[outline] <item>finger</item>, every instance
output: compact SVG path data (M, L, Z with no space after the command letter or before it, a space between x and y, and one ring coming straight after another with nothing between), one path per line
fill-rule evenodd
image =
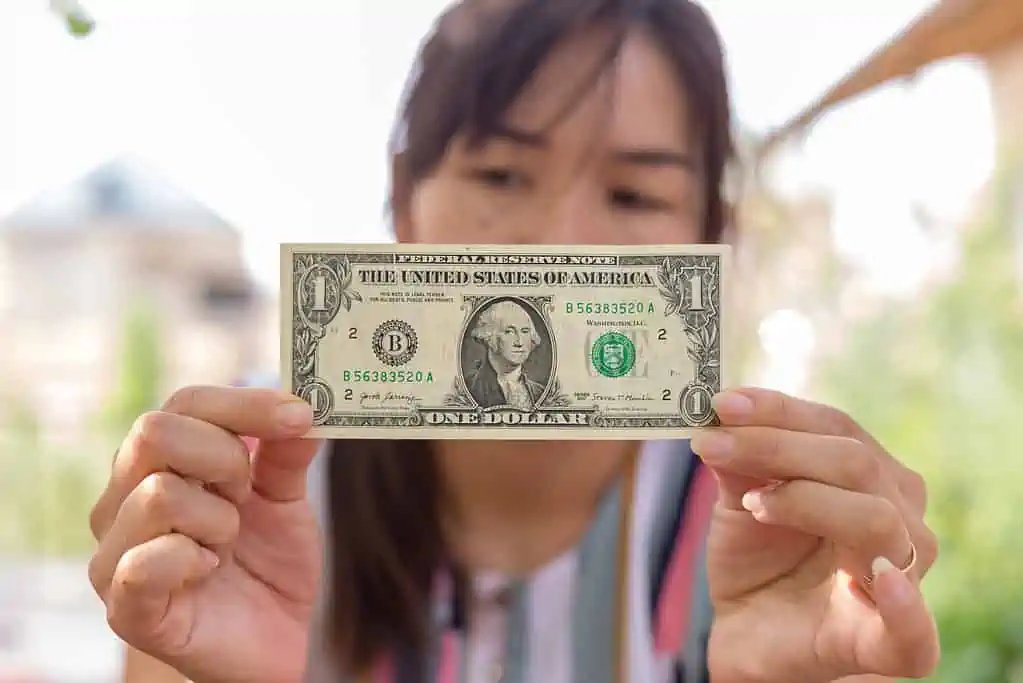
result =
M848 414L836 408L820 403L796 398L777 391L752 387L743 387L717 394L711 402L723 425L730 426L745 426L754 425L771 426L787 430L852 438L876 449L879 456L889 461L901 471L906 469L866 430ZM904 482L892 482L899 485Z
M926 482L920 474L896 461L895 477L897 489L909 507L923 518L927 510L928 499Z
M94 507L90 520L95 538L101 539L109 528L125 498L149 475L157 472L168 471L212 485L232 501L239 503L245 499L250 489L248 450L241 439L213 425L194 418L155 410L143 415L136 421L121 447L115 460L109 483Z
M105 602L108 622L115 633L129 643L147 642L162 631L175 593L189 584L207 578L217 567L219 560L215 554L184 535L168 534L151 540L128 551L119 561ZM191 629L190 624L178 624L181 634L168 635L169 639L186 638Z
M844 412L823 404L796 398L777 391L748 387L743 387L716 395L713 400L713 406L724 425L760 425L777 427L782 429L856 438L866 435L864 430Z
M307 439L293 439L286 441L263 441L258 444L253 460L252 471L252 486L262 497L274 502L290 502L306 498L308 468L322 445L322 441Z
M873 564L874 580L872 594L880 619L868 625L863 635L865 645L862 649L866 660L862 663L871 670L893 677L924 678L932 674L937 667L940 657L940 647L936 624L918 587L885 557L878 557Z
M883 467L883 483L892 499L908 511L922 517L927 507L926 483L921 476L898 461L869 433L847 414L833 407L792 397L780 392L756 388L744 387L718 394L713 401L714 408L724 425L739 426L757 425L772 426L787 430L852 438L868 446Z
M745 387L718 394L714 399L715 409L724 425L773 425L787 430L850 438L863 443L874 457L873 466L861 460L862 471L864 481L872 477L866 470L876 466L880 489L863 486L851 488L868 491L881 491L900 508L908 521L920 557L921 577L937 558L938 545L933 533L927 528L922 519L927 509L927 489L925 480L916 472L901 463L883 448L877 440L846 414L832 407L791 397L776 391ZM745 480L727 476L726 481L742 485L756 480ZM730 496L722 495L726 505ZM737 502L733 494L731 503Z
M852 551L854 556L862 558L861 565L851 569L859 576L868 575L872 559L882 555L903 562L908 560L912 554L910 536L901 513L897 507L885 498L860 492L848 491L812 481L796 480L763 490L750 491L743 497L743 505L759 522L795 529L807 534L825 539Z
M237 537L240 522L237 508L226 500L186 481L175 475L166 472L149 475L125 500L108 532L102 538L89 566L89 575L96 592L102 597L107 593L116 568L122 556L131 549L155 538L172 533L181 534L214 551L233 542Z
M797 479L808 479L851 490L874 492L880 489L881 481L880 462L870 449L860 442L847 437L819 435L758 426L708 429L698 431L691 439L691 448L707 465L717 470L755 479L774 481Z
M163 407L163 411L187 416L213 424L235 434L273 440L294 438L304 435L312 426L312 410L309 404L293 395L273 389L208 386L196 386L177 390Z

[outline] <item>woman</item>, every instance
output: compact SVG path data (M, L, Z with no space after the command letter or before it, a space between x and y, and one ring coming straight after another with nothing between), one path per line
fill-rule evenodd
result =
M722 425L679 443L333 442L325 459L329 492L326 608L316 610L323 552L306 472L321 444L300 438L312 423L308 405L270 390L202 387L177 391L161 410L142 416L125 440L91 520L99 545L89 571L115 631L130 644L168 663L198 683L323 680L605 682L821 683L859 676L924 677L939 658L935 626L916 584L935 559L936 542L924 523L925 485L850 419L831 408L763 390L739 389L715 397ZM731 152L729 109L721 47L706 14L686 0L464 0L442 17L420 56L395 140L392 207L396 238L407 243L653 244L721 241L728 223L722 183ZM251 459L243 440L260 440Z

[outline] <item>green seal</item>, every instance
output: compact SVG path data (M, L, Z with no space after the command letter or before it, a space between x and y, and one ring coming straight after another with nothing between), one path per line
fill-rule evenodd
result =
M591 360L596 370L605 377L614 378L622 377L630 372L635 365L636 355L634 343L626 336L618 332L607 332L599 337L594 343L591 352Z

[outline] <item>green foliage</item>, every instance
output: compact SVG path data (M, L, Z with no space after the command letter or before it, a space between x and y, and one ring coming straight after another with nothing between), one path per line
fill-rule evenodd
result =
M138 305L131 309L125 321L122 336L122 354L115 392L101 419L101 424L105 431L122 433L128 430L139 414L158 406L162 372L162 354L158 321L150 306Z
M69 15L66 19L66 25L70 34L77 38L83 38L91 34L95 27L95 23L91 18L87 17L73 15Z
M24 476L20 489L22 493L17 519L17 533L14 539L14 550L32 556L62 556L81 557L93 551L94 543L88 524L89 512L101 488L103 470L96 467L96 463L85 459L82 453L73 453L52 449L38 451L37 467L28 476Z
M993 189L993 201L986 217L964 234L961 262L955 276L918 300L893 304L852 331L842 357L831 359L819 369L820 394L855 416L895 454L924 475L929 485L928 521L942 542L942 555L924 585L941 629L944 656L941 668L932 680L950 683L1002 683L1018 679L1023 670L1023 517L1016 509L1023 496L1023 297L1013 263L1010 196L1011 182L1019 183L1020 173L1005 172Z
M65 28L70 35L79 39L89 36L95 29L95 22L85 8L81 6L77 0L51 0L50 4L52 10L59 14Z
M157 404L162 362L156 319L143 307L137 307L126 317L122 337L122 352L117 384L109 407L104 411L101 431L74 445L54 444L44 440L38 417L27 407L16 403L8 407L10 428L0 433L0 482L3 494L0 498L0 554L17 554L39 556L82 556L90 553L95 545L88 527L89 512L107 477L114 449L138 415Z
M93 544L88 525L88 512L101 484L102 471L96 467L96 462L83 456L92 455L93 448L88 445L82 450L52 447L43 440L40 420L30 408L17 401L7 407L9 428L0 434L0 555L81 555L89 552Z

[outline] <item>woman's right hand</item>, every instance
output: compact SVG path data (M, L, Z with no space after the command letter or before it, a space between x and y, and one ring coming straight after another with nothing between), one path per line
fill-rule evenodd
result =
M126 643L163 661L198 683L297 683L304 676L311 621L320 578L322 556L320 532L306 494L306 472L321 442L299 438L311 428L311 406L293 396L268 389L196 387L177 391L161 410L141 415L119 449L108 485L93 508L90 523L99 545L88 567L91 581L106 606L109 625ZM251 456L242 436L259 439L259 446Z

